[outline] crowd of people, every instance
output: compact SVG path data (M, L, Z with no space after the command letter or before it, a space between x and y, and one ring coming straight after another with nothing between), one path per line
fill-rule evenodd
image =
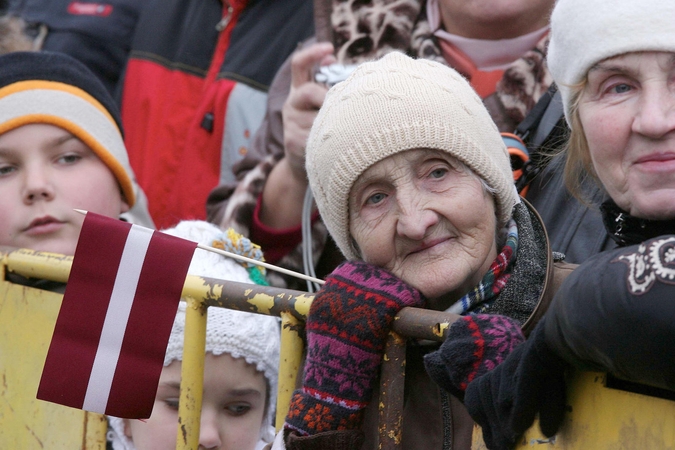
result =
M566 407L565 373L572 369L605 371L625 380L675 390L671 343L675 337L671 297L675 274L675 5L661 0L483 0L327 1L170 1L51 2L10 0L0 9L0 121L0 245L73 255L83 219L75 207L136 223L210 245L231 228L260 246L267 262L325 279L320 288L268 270L266 282L279 287L317 290L305 323L306 359L284 423L273 424L280 330L276 319L210 307L200 448L253 449L369 449L377 447L377 385L386 337L396 314L406 306L459 314L443 344L409 340L401 444L406 449L470 449L474 422L478 424L489 449L511 449L537 416L544 435L553 436L564 422ZM146 423L109 417L113 449L175 448L184 310L178 311L152 416ZM198 249L191 268L194 274L254 283L241 265ZM333 84L317 80L319 68L332 66L346 72ZM513 139L522 143L526 161L516 161L508 148ZM14 277L11 281L44 288L44 281Z

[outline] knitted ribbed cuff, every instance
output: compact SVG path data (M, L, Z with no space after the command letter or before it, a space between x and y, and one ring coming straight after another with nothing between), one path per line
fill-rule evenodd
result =
M301 390L296 390L292 398L284 426L285 430L291 430L302 436L309 436L330 431L360 429L363 417L363 408L367 405L363 404L345 406L341 403L340 399L333 398L327 399L319 399Z

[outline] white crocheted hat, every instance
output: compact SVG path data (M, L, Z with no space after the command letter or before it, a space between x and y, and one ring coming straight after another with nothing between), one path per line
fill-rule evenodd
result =
M419 148L437 149L448 153L466 165L495 191L495 200L499 227L506 224L518 197L514 185L509 156L498 129L478 96L465 79L456 71L439 63L422 59L416 60L397 52L391 52L379 60L362 64L344 81L330 89L311 129L306 148L306 167L310 185L323 220L343 254L349 259L357 259L357 253L350 241L348 217L348 199L352 186L359 176L371 166L387 157L403 151Z
M277 318L216 307L209 307L207 317L206 350L216 356L226 353L236 358L243 358L265 376L270 390L270 404L266 420L261 430L261 438L268 442L272 441L274 434L273 421L276 402L280 345L280 329ZM262 259L259 247L251 244L249 240L229 231L224 231L212 224L201 221L183 221L173 228L162 232L210 246L224 247L229 251L254 259ZM253 283L247 268L240 263L212 252L196 249L188 271L189 274L245 283ZM176 360L182 360L184 337L186 304L181 301L172 329L164 361L165 366ZM124 434L122 419L108 417L112 430L110 439L113 443L114 450L134 450L133 444Z
M671 0L558 0L551 15L551 36L547 56L548 66L561 93L567 120L569 121L569 114L571 87L581 82L591 67L602 60L626 53L640 51L675 51L675 1Z

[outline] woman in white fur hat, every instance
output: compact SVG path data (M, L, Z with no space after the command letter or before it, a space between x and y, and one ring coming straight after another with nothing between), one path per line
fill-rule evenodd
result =
M273 420L276 401L280 339L280 330L277 318L215 307L208 308L203 400L201 415L199 449L258 450L271 441L274 435ZM181 302L171 333L151 417L145 421L109 417L110 428L109 437L114 450L172 450L176 448L181 371L185 322L185 303ZM265 278L256 273L257 267L246 268L238 262L211 252L197 249L187 273L195 275L245 283L252 283ZM248 239L241 237L246 245L236 245L228 235L214 225L201 221L182 221L176 227L163 232L210 246L219 245L253 259L261 259L260 249L248 244Z
M607 194L600 208L607 231L620 248L599 254L585 262L562 284L548 311L525 344L518 347L499 367L468 385L465 398L466 407L481 426L489 449L507 449L531 425L537 413L545 436L555 435L565 415L565 371L570 367L608 372L612 377L675 391L675 359L673 355L675 304L675 148L675 2L659 0L558 0L551 17L552 32L547 61L562 95L566 118L571 128L566 167L567 186L579 197L585 177L594 180Z

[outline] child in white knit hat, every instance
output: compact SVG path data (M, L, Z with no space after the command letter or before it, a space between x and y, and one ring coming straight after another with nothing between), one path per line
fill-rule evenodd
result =
M259 450L272 440L274 431L272 426L276 396L280 339L278 320L272 317L215 307L210 307L207 316L206 347L203 400L199 442L200 448L214 448L236 450ZM181 302L169 340L152 415L147 421L132 420L109 417L110 428L109 437L114 450L175 449L178 421L178 410L185 323L185 304ZM251 258L261 259L260 249L245 238L223 231L214 225L200 221L183 221L166 233L211 246L222 247ZM247 283L263 279L257 266L246 268L240 263L217 254L197 249L188 272L195 275Z

